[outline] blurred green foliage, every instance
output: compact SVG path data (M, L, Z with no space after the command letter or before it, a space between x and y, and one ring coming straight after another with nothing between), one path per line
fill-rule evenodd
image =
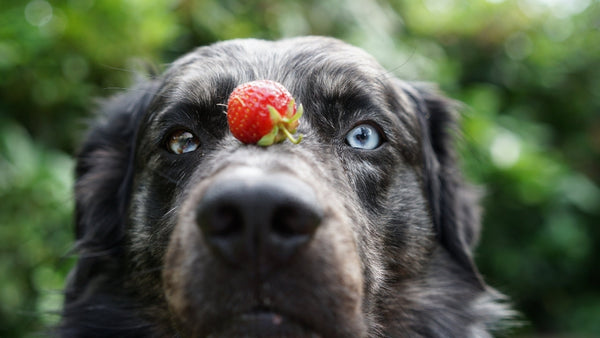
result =
M484 190L484 230L476 258L483 275L493 286L510 295L516 308L523 314L524 325L510 334L517 336L565 335L572 336L600 336L600 269L594 268L600 253L600 7L598 0L433 0L413 1L391 0L317 0L299 1L253 0L249 1L217 0L192 1L44 0L21 1L3 0L0 9L0 336L31 336L56 322L62 299L61 289L73 258L67 258L72 244L72 155L95 103L94 98L112 95L128 85L134 73L147 70L147 64L161 66L196 46L224 39L244 37L277 38L310 34L335 36L366 49L390 70L390 74L409 80L436 81L450 96L465 102L461 147L466 175Z

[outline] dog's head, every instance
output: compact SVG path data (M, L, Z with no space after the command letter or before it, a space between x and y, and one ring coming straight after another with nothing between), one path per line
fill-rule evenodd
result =
M472 261L471 250L478 235L478 211L475 198L461 180L452 147L455 104L427 86L403 82L390 75L363 51L332 39L311 37L279 41L237 40L200 48L173 63L165 73L104 104L106 120L92 130L78 157L76 194L77 202L77 236L81 255L67 290L64 327L75 330L74 320L94 322L120 333L135 328L156 334L179 333L198 336L374 336L475 334L495 316L483 297L489 294ZM266 78L283 83L305 110L299 129L305 139L298 145L285 142L265 148L240 143L229 133L224 105L230 93L240 83ZM100 323L91 305L104 306L106 321ZM185 141L185 152L179 154L170 150Z

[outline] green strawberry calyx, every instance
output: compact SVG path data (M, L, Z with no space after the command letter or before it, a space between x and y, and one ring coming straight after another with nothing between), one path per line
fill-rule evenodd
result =
M298 144L302 140L303 136L301 133L298 137L293 137L297 130L299 118L303 115L303 107L300 103L294 115L295 101L292 99L289 103L285 116L281 116L279 112L272 106L268 104L267 108L270 114L270 118L273 126L272 130L261 138L256 144L260 146L269 146L275 143L279 143L287 138L294 144Z

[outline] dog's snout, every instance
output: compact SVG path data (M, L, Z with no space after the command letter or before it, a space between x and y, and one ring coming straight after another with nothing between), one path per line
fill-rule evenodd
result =
M317 201L314 191L307 184L291 175L285 174L268 175L257 170L255 171L241 171L231 175L224 175L207 189L197 209L196 220L203 233L206 244L218 255L233 264L245 266L265 272L285 262L310 241L323 218L323 212Z

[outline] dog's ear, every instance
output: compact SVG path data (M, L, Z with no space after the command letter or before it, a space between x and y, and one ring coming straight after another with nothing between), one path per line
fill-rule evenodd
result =
M92 270L99 271L121 254L119 245L123 239L127 204L133 166L133 155L136 135L140 119L144 116L157 90L158 84L154 81L147 81L140 84L129 91L100 103L99 121L90 130L77 154L75 194L76 205L75 216L76 227L75 231L77 241L76 250L79 255L79 264L71 275L70 286L75 287L91 277Z
M438 237L442 244L460 265L469 272L473 282L483 288L484 284L473 261L472 250L478 239L480 228L480 210L477 193L463 180L455 152L455 139L459 134L457 127L458 112L460 104L442 95L434 86L423 83L403 84L404 92L408 94L414 102L416 108L422 135L422 147L425 183L432 214Z

